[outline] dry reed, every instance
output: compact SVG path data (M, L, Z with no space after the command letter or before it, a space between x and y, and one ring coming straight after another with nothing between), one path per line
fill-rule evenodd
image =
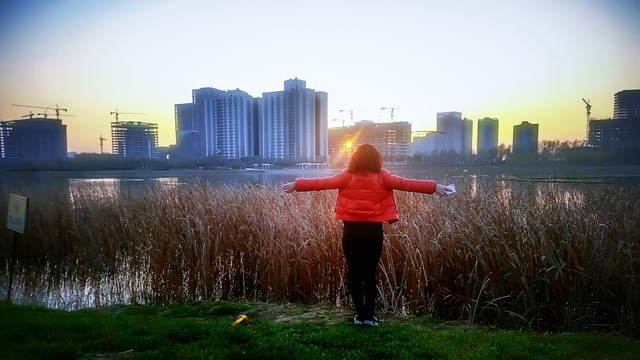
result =
M18 286L35 285L83 296L99 306L111 302L161 303L206 300L252 300L313 303L328 301L342 306L349 303L345 280L345 264L341 248L341 224L332 217L336 191L284 194L278 188L252 185L222 186L199 182L189 185L149 187L137 192L120 191L117 195L95 184L76 188L72 193L48 194L49 202L36 203L20 252ZM576 185L483 181L458 183L459 194L443 199L412 193L396 192L401 221L385 227L386 239L379 270L380 310L398 313L435 315L444 318L548 330L601 329L638 332L640 297L638 254L640 250L640 187L621 188L610 185ZM7 283L6 265L2 272L3 285Z

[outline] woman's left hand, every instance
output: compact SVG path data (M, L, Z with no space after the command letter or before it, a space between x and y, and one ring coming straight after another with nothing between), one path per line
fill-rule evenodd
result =
M450 192L453 190L449 188L440 184L436 184L436 188L434 193L440 197L443 197L448 195L448 192Z

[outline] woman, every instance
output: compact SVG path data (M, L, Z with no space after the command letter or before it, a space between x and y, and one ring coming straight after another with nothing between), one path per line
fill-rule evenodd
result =
M355 324L379 325L374 310L377 291L375 274L382 250L383 236L382 222L392 223L398 220L398 213L393 193L393 189L446 196L452 190L433 181L407 179L393 175L387 170L382 168L382 156L376 148L368 144L362 144L353 154L348 167L337 176L315 179L298 178L293 182L285 183L282 188L284 192L338 189L337 203L335 209L335 217L344 222L342 244L348 267L348 287L357 312L353 319Z

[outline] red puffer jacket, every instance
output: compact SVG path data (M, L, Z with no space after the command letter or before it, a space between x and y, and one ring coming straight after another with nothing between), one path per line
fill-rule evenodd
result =
M316 190L339 189L335 213L336 219L349 221L366 222L393 222L398 220L398 213L393 193L393 189L431 194L436 190L436 181L407 179L399 176L392 175L388 170L384 169L377 173L369 173L365 175L353 174L346 169L336 176L316 179L301 178L295 179L296 191L311 191Z

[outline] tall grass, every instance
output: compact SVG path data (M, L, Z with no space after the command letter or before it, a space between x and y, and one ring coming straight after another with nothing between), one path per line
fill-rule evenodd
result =
M346 267L341 247L341 223L333 218L336 191L284 194L277 187L249 185L217 186L199 182L189 185L150 187L138 192L114 192L93 184L67 192L47 194L48 202L33 202L27 234L19 242L16 284L26 298L33 287L51 296L62 291L99 306L113 301L156 304L202 300L236 300L350 304L346 284ZM591 185L574 188L564 184L492 182L479 181L458 183L458 194L443 199L420 194L395 192L402 221L385 226L386 238L378 274L381 311L412 314L428 314L444 318L554 331L604 329L638 334L640 307L640 187L622 188L610 185ZM1 271L3 288L8 284L7 265Z

